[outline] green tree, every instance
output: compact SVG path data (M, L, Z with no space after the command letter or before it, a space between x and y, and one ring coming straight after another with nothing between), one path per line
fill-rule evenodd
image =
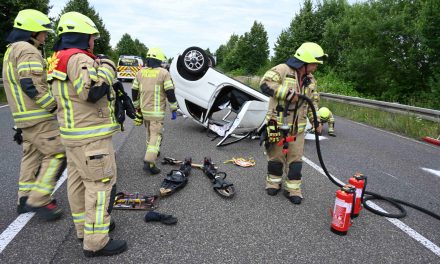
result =
M267 33L264 28L263 24L254 21L253 25L251 28L250 32L246 32L239 40L235 48L236 58L237 62L240 66L244 70L246 74L254 74L263 66L265 66L268 60L269 50L268 40Z
M125 33L121 38L117 44L115 50L117 56L124 55L139 55L138 52L138 45L135 44L135 42L132 38L128 33Z
M273 63L278 63L285 62L289 57L293 56L295 51L302 43L307 41L312 42L319 42L321 35L322 30L320 29L323 25L319 25L317 21L317 17L313 10L313 5L312 0L304 0L304 3L299 12L292 20L289 27L285 30L283 30L277 41L275 45Z
M134 44L136 51L135 55L141 56L141 57L145 58L148 51L148 48L144 43L140 42L137 38L134 40Z
M5 39L11 31L13 27L13 23L15 18L20 10L27 9L35 9L40 11L44 13L44 14L48 14L52 6L49 5L49 0L30 0L26 1L12 0L2 0L0 3L0 18L1 16L0 23L0 57L3 62L3 55L6 50L6 46L7 44Z
M60 16L57 19L56 24L58 24L59 18L62 14L73 11L81 13L90 18L94 22L97 27L100 34L100 38L95 41L94 52L96 54L111 54L110 37L109 31L106 29L104 24L99 14L94 8L94 7L89 4L88 0L70 0L65 6L61 12Z

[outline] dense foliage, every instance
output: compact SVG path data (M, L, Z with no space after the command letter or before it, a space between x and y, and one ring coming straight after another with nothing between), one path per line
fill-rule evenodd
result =
M440 36L440 0L371 0L351 5L345 0L324 0L318 1L304 0L299 13L294 15L289 26L282 31L275 44L274 53L269 65L265 65L266 58L259 57L266 49L262 46L254 46L250 49L240 49L240 44L250 48L251 43L244 41L250 39L256 43L251 36L255 30L240 36L233 34L225 45L221 45L216 52L219 67L228 72L242 74L261 74L262 69L253 65L258 53L259 66L266 68L286 61L304 41L311 41L319 43L329 55L329 59L319 70L318 76L323 80L320 86L322 90L379 99L440 109ZM263 25L257 38L264 39L265 33Z

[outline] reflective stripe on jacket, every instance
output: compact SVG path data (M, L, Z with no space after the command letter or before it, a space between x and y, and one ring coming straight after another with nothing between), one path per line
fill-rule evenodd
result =
M141 109L144 120L163 120L165 115L167 97L167 93L174 93L174 86L169 73L166 69L158 67L159 68L145 68L138 72L131 88L139 91L137 100L134 101L135 107ZM177 103L175 102L169 102L171 110L177 110Z
M279 64L265 73L259 85L266 84L273 92L273 96L270 97L268 111L266 115L266 121L273 119L277 121L278 125L282 125L284 113L278 110L285 109L286 99L289 93L289 89L295 90L297 94L302 94L312 99L315 108L318 108L319 94L317 97L316 81L311 73L308 76L311 82L308 86L298 87L295 70L291 68L286 64ZM306 128L306 118L309 112L311 114L311 109L305 101L300 99L298 105L300 106L296 115L298 119L297 121L298 127L297 133L301 133ZM295 106L293 104L289 104L289 110L287 119L289 127L294 126L295 118L293 115L293 110ZM309 122L313 122L312 118Z
M53 90L58 106L57 115L60 128L60 133L64 143L69 146L80 146L101 138L109 137L120 129L120 125L116 121L114 114L114 91L111 86L115 75L114 70L107 64L97 65L95 61L84 53L78 53L71 56L68 62L66 77L62 76L52 75L53 80L52 84ZM103 82L110 85L109 94L102 97L97 102L93 103L87 101L90 89L96 86L100 86Z
M30 127L41 122L49 120L55 120L55 115L49 112L55 109L56 104L46 79L46 64L39 50L29 42L21 41L9 45L4 55L2 76L8 103L14 120L17 127L22 128ZM26 87L21 87L23 82Z

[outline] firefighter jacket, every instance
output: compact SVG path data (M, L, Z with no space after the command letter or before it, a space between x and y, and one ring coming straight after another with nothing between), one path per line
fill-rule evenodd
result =
M312 100L316 110L318 108L319 96L317 89L316 81L312 74L307 75L307 81L298 82L298 76L297 72L286 64L279 64L266 72L261 81L260 85L262 92L270 97L268 111L266 115L266 123L270 120L276 120L279 128L283 123L284 110L287 103L287 99L293 90L298 94L304 95L312 99ZM299 99L298 103L288 103L287 121L290 128L290 132L295 134L303 132L306 126L306 117L309 116L311 122L313 123L313 116L310 108L305 100ZM296 115L294 115L296 109ZM318 116L318 122L320 121Z
M114 111L114 102L115 95L114 91L111 87L115 76L115 68L114 63L109 60L95 60L95 57L91 54L78 49L67 49L57 52L52 59L48 77L52 83L52 90L58 106L57 116L60 127L60 134L64 145L73 147L87 144L103 138L109 137L121 129L115 118Z
M145 120L163 120L165 115L166 103L166 98L170 105L170 110L173 111L177 110L177 103L174 91L174 86L168 71L160 67L156 68L145 68L138 72L134 81L133 82L133 101L135 108L140 109Z
M4 87L12 115L16 125L19 129L33 126L41 122L49 120L55 120L55 116L54 112L56 108L56 104L48 85L46 78L46 63L42 56L40 51L34 46L28 42L22 41L9 44L4 56L2 78L3 76Z

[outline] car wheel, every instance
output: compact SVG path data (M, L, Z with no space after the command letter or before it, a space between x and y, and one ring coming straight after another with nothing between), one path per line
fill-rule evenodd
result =
M185 50L181 56L181 61L183 69L190 74L194 76L201 77L209 67L209 58L203 49L202 49L198 47L190 47Z

